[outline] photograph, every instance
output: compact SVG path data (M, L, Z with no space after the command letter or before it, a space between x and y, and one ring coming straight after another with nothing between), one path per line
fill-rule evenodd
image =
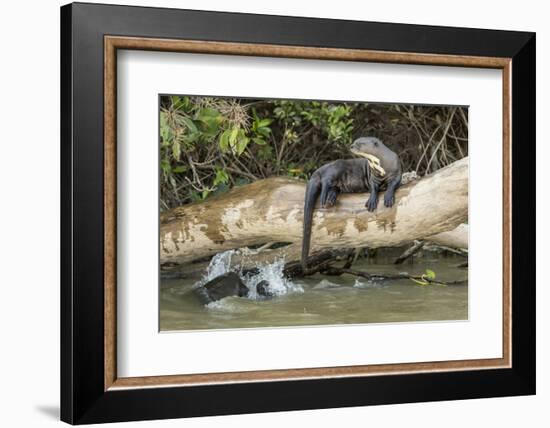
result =
M468 147L468 106L292 99L262 99L163 93L159 97L159 268L160 272L159 311L160 331L208 330L448 321L468 321L468 200L469 178Z
M56 50L25 49L25 41L7 44L18 52L20 76L55 57L56 67L43 67L24 83L45 100L58 100L59 107L29 118L17 104L37 97L21 95L21 79L7 79L9 108L18 118L5 129L13 130L10 183L28 175L21 167L26 142L20 138L22 128L59 133L60 150L51 150L49 135L31 141L49 152L32 169L44 177L15 190L13 215L35 225L36 207L56 206L57 228L46 227L40 243L58 243L58 264L38 256L38 295L30 299L9 298L12 321L22 319L19 301L36 302L41 308L23 328L10 329L21 344L21 331L41 329L34 348L57 343L57 349L29 374L57 385L33 390L35 411L15 405L12 419L49 417L52 423L87 424L125 422L171 423L167 419L237 423L252 417L250 426L286 418L321 416L320 425L349 425L351 420L385 422L388 409L403 412L398 422L424 421L425 412L460 415L459 425L471 424L478 413L496 415L495 423L518 425L523 414L536 415L541 403L537 362L537 260L539 201L537 172L548 157L537 152L537 56L541 39L531 15L518 7L506 13L460 7L450 16L433 7L374 5L312 10L297 3L264 7L152 4L133 5L70 3L47 15L42 6L31 16L56 28L28 40L40 45L49 33ZM11 220L5 222L18 243L9 250L29 268L28 243ZM43 272L55 265L59 292L44 287ZM56 172L50 197L43 189L45 170ZM23 388L18 370L12 370L15 388ZM25 289L16 277L5 290ZM44 310L57 312L49 325ZM16 203L23 196L34 208Z

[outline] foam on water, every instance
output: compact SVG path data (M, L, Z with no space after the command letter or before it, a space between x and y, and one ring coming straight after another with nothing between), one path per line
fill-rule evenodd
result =
M312 288L317 289L326 289L341 288L341 285L330 281L326 279L322 279L322 280Z
M207 308L207 309L222 313L235 314L243 314L248 312L248 308L241 305L235 300L242 300L237 297L230 296L216 301L211 302L204 306Z
M379 282L373 281L375 280L370 280L362 281L356 278L353 287L356 288L366 289L371 288L385 288L386 286Z

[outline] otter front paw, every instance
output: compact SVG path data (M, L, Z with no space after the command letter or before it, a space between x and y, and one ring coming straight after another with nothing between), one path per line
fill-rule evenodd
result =
M328 194L325 206L327 207L331 207L335 205L338 196L338 192L335 190L331 190Z
M384 196L384 205L389 208L393 206L395 201L395 198L393 194L389 194L387 192Z
M369 212L371 212L375 211L377 207L378 199L376 198L369 198L366 203L365 206Z

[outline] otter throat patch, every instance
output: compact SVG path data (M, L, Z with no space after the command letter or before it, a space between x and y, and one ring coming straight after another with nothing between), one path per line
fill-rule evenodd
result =
M380 176L385 176L386 174L385 170L384 169L380 164L380 160L379 158L375 156L370 154L352 150L352 154L353 153L359 156L366 158L371 168L380 174Z

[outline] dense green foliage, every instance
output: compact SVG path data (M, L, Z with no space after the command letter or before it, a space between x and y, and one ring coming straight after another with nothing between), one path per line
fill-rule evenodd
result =
M349 146L355 138L362 136L377 136L401 156L404 171L415 171L421 175L435 170L455 160L467 155L467 109L459 107L395 105L306 101L238 99L204 97L170 96L161 99L160 124L161 210L194 201L202 200L241 184L275 175L286 175L307 179L312 172L323 164L339 158L350 158Z

